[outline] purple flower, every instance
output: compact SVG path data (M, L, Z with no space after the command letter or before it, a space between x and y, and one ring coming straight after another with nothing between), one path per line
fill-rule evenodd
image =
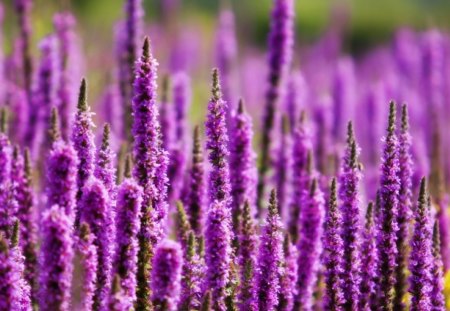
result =
M291 195L290 210L290 216L288 226L289 232L294 243L298 241L299 219L302 207L300 202L304 202L304 196L307 196L309 185L314 174L312 164L312 145L309 127L304 123L304 114L299 124L293 134L292 159L292 188L293 190Z
M371 306L375 306L376 302L376 277L377 273L376 268L377 261L376 244L376 234L374 220L373 202L370 202L367 209L365 227L362 235L361 254L365 254L361 258L361 275L360 292L359 305L362 310L371 310Z
M210 289L212 298L213 308L221 311L225 310L226 287L229 279L230 273L229 269L231 258L231 239L230 224L231 218L230 211L224 201L214 201L209 208L205 231L205 252L206 270L206 289Z
M324 214L324 201L323 194L318 185L316 179L313 179L310 188L309 194L306 198L306 203L301 212L300 219L300 226L301 230L298 245L299 254L298 261L299 273L297 281L297 288L298 292L295 298L295 309L300 307L306 310L310 310L312 306L312 296L315 284L316 284L319 265L319 261L322 248L321 242L323 229L322 229Z
M168 240L163 240L158 246L155 252L155 255L153 263L152 280L152 286L153 294L152 298L155 310L167 310L172 311L176 310L180 292L180 288L181 272L183 261L180 245L175 242Z
M226 125L225 113L227 108L227 104L222 98L219 79L219 73L217 69L214 69L212 75L212 97L208 104L208 112L207 119L205 124L207 141L206 142L206 147L209 151L208 158L212 166L209 177L209 196L210 202L219 201L226 201L225 205L228 206L230 202L230 190L231 192L228 159L229 154L228 145L228 135Z
M358 307L360 279L359 273L360 269L359 238L360 229L359 189L358 189L361 178L359 159L359 148L356 143L353 131L353 126L351 122L348 123L347 145L339 177L339 186L338 195L341 202L339 207L342 218L342 227L343 257L341 276L342 280L345 309L352 310Z
M342 224L342 218L340 209L338 209L336 189L336 179L333 177L330 190L330 196L328 206L328 212L325 219L324 228L323 244L324 250L323 258L325 283L325 288L324 309L338 311L343 310L343 305L344 301L341 276L342 274L342 265L343 243L341 234Z
M111 200L115 200L116 194L116 180L114 162L114 154L110 146L110 128L109 124L105 124L103 130L102 144L101 145L97 152L96 163L95 165L94 176L103 182L104 185L108 192L109 196Z
M72 237L72 221L61 207L55 205L43 212L41 227L42 235L42 242L39 261L40 265L39 294L39 306L41 310L69 310L72 276L73 266L72 262L73 258Z
M398 153L399 161L399 169L398 171L400 183L398 198L398 213L397 220L398 226L397 241L396 276L394 307L396 309L404 309L403 298L407 290L407 278L406 274L407 260L407 245L409 229L409 224L411 216L412 182L412 167L413 167L411 151L411 137L409 133L409 124L407 106L403 104L402 108L401 127L399 137Z
M276 119L276 107L282 91L284 82L287 78L288 71L291 64L292 52L294 40L293 28L294 28L294 0L275 0L273 5L269 37L268 41L269 45L268 63L269 67L268 84L268 88L266 92L266 102L263 120L261 150L261 160L259 168L259 178L257 191L258 205L258 212L260 213L263 201L265 182L265 177L269 171L270 159L270 147L272 138L272 132Z
M97 275L98 263L97 248L94 244L94 237L90 230L88 223L81 223L79 231L79 236L76 241L76 250L80 259L82 271L82 286L81 290L82 296L80 308L84 310L92 310L94 301L93 300L96 288Z
M201 143L199 126L194 128L194 132L192 158L192 165L189 172L189 180L187 184L187 192L186 197L184 200L191 227L198 237L203 231L203 215L205 207L205 197L206 195L204 177L205 178L203 152Z
M411 241L411 251L409 261L409 269L411 273L409 280L410 280L411 306L411 311L422 310L431 310L431 273L433 257L432 250L432 230L431 225L429 199L427 198L425 181L424 177L421 182L418 204L415 213L415 221L413 235Z
M6 310L17 311L21 310L21 291L18 285L20 275L17 275L16 266L10 249L9 249L7 240L4 237L0 236L0 310Z
M117 196L116 217L116 249L114 267L116 274L120 277L123 294L127 296L133 303L136 298L136 280L137 264L138 242L138 235L140 228L140 216L142 201L142 188L137 185L135 181L130 178L126 178L119 187Z
M238 300L239 298L239 310L244 311L244 310L255 311L257 310L257 301L255 295L254 282L254 278L256 267L257 247L258 239L250 205L247 200L244 204L241 218L240 229L238 255L239 255L238 260L240 271L240 284Z
M282 261L282 256L283 252L282 245L283 241L281 220L278 214L278 209L276 193L273 189L270 195L268 215L261 236L257 264L255 286L255 295L259 310L274 310L278 304L278 297L280 290L280 283L279 279L281 272L280 268Z
M98 308L102 309L105 305L110 291L111 277L111 268L112 260L114 228L113 229L114 221L111 206L107 192L102 182L94 178L86 182L82 192L82 196L80 200L80 205L81 213L80 217L82 222L86 222L89 226L94 236L94 244L97 248L98 258L98 263L96 287L94 298L94 308Z
M284 270L281 276L280 281L280 285L279 304L276 310L286 311L293 310L294 304L294 299L296 292L296 286L298 274L298 267L297 263L298 259L298 253L296 247L292 244L288 234L286 234L283 247L284 251Z
M379 306L380 310L391 310L394 298L393 291L395 283L395 273L397 250L396 246L398 226L397 220L398 212L398 195L400 187L400 181L398 177L399 166L398 151L398 142L395 130L395 116L396 112L395 105L392 101L390 105L389 119L387 131L387 135L384 140L384 147L381 168L380 187L380 212L379 227L377 231L378 264L379 284Z
M77 110L74 121L71 140L78 156L77 185L77 202L81 197L83 188L88 179L93 176L95 165L95 151L94 136L91 129L93 126L92 117L92 113L87 103L87 91L86 80L83 79L80 86ZM77 220L82 210L77 210Z
M202 291L201 290L201 283L204 272L200 256L196 252L196 246L197 248L196 239L194 233L190 230L188 237L187 246L184 252L184 261L182 270L181 291L180 300L178 306L179 310L188 310L197 309L200 307Z
M244 203L248 201L252 210L256 201L256 183L257 179L256 162L256 155L252 147L252 142L253 134L251 117L245 111L243 102L241 99L237 113L232 119L232 139L230 142L230 165L231 187L233 222L238 223L234 220L241 214ZM237 232L237 226L233 230Z
M76 198L77 184L76 186L77 176L77 168L78 160L76 152L72 146L61 140L59 140L54 142L46 160L46 167L47 177L46 184L47 206L50 207L54 205L57 205L64 209L67 215L73 219L75 215Z
M431 271L431 300L432 310L441 311L445 310L445 298L443 292L444 287L443 280L444 280L443 273L443 267L440 250L439 224L436 220L433 227L433 236L432 253L433 257Z

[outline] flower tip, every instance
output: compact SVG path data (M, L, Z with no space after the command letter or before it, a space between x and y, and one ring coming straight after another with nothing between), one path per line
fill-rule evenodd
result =
M289 117L285 114L283 114L282 119L282 134L285 135L288 133L289 133L289 128L290 126L289 121Z
M78 103L77 107L79 111L84 112L85 112L88 110L87 99L87 83L85 78L83 78L81 82L80 88L79 91Z
M132 159L132 158L131 154L127 154L126 157L125 162L124 173L124 177L127 178L131 178L132 166L133 166Z
M315 194L318 184L317 178L314 178L312 181L310 189L310 195L312 198Z
M268 210L269 208L269 214L272 215L276 215L278 212L278 204L276 190L274 189L272 189L270 193L269 205Z
M19 243L20 235L20 224L19 220L16 219L13 225L13 229L11 239L11 245L12 247L16 247Z
M220 99L221 95L220 83L219 72L218 68L213 68L212 73L212 91L213 99L217 101L218 100Z
M390 135L394 134L395 130L396 114L396 105L394 101L392 101L390 102L389 113L388 130L388 134Z
M117 274L115 274L112 282L111 291L112 294L116 294L120 292L121 288L120 280L120 276Z
M107 149L109 147L110 133L110 125L109 123L105 123L103 128L102 145L102 149Z
M349 121L347 127L347 144L349 145L355 140L354 135L353 122L351 121Z
M239 114L243 114L245 112L245 108L244 101L241 97L241 99L239 99L238 108L238 112Z
M59 119L59 116L58 111L56 107L53 107L51 111L49 135L51 142L55 142L60 139Z
M419 199L420 202L426 202L426 181L425 177L422 177L420 184Z
M409 122L408 111L407 104L403 104L402 106L401 121L401 129L403 133L407 132L409 128Z
M6 135L7 129L7 118L8 120L7 109L4 107L0 109L0 133L5 133Z
M150 56L150 40L148 36L146 36L144 40L142 56L145 58L149 58Z

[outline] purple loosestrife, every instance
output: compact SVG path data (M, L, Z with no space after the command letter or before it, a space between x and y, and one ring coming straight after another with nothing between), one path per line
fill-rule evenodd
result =
M80 308L84 310L93 310L94 297L96 286L98 263L97 248L94 244L94 236L91 232L88 223L81 223L79 231L79 235L76 241L76 252L80 259L82 274L82 283L80 291L82 295Z
M86 81L84 78L81 82L79 93L77 109L73 125L72 135L71 139L78 156L77 175L77 202L80 200L83 188L88 179L93 176L95 165L95 151L94 136L92 130L93 125L92 117L93 113L91 112L87 102L87 88ZM79 216L83 211L81 209L77 211L77 221Z
M12 147L7 135L7 123L6 110L1 108L0 115L0 167L2 168L0 171L0 234L4 234L6 238L10 238L10 229L13 221L9 206L11 201L11 177Z
M297 257L298 255L296 247L292 244L290 238L288 234L286 234L283 246L284 252L284 270L281 276L280 281L280 287L279 302L277 310L284 311L288 311L293 310L294 303L294 299L296 292L296 285L297 281L298 273Z
M200 257L196 252L197 245L195 235L191 230L188 236L187 246L184 252L184 258L181 283L181 291L180 300L178 305L178 309L184 311L195 310L199 309L201 301L201 280L203 276L203 269Z
M360 292L359 305L361 310L371 310L371 306L375 306L376 300L376 289L375 285L376 279L376 259L377 261L376 252L375 227L374 219L373 202L370 202L367 209L365 227L362 234L361 255L361 275Z
M292 151L291 153L292 143L291 134L289 128L289 121L288 116L284 115L281 123L282 127L281 132L280 142L277 149L277 156L275 160L275 182L278 196L279 208L279 215L283 218L284 214L288 211L286 202L288 201L290 193L291 174L292 158Z
M13 257L9 248L7 240L2 236L0 234L0 310L9 310L13 311L26 310L21 308L21 291L18 285L19 277L15 268L17 263L14 262Z
M235 34L235 26L234 15L231 10L222 10L219 15L218 20L218 24L216 32L215 52L216 64L221 75L222 81L223 98L227 102L231 109L227 109L227 125L230 119L235 99L235 83L234 68L236 64L237 52L237 44Z
M343 310L343 305L344 301L341 276L342 274L342 264L343 242L341 234L342 222L341 212L338 208L337 200L336 179L333 177L330 189L330 196L328 206L328 210L324 225L323 247L324 247L323 261L324 267L325 286L324 309L326 310L339 311Z
M115 275L112 282L111 291L108 301L108 310L111 311L127 311L132 310L133 305L128 296L124 294L124 292L121 287L120 283L121 283L119 275Z
M241 218L238 254L238 262L240 270L240 284L238 300L239 298L239 310L244 311L244 310L253 311L257 311L257 303L255 295L254 282L254 277L256 268L257 236L251 208L249 202L245 201L243 208L243 212Z
M411 240L411 251L409 261L409 269L411 273L409 280L410 280L411 305L410 307L412 311L425 310L431 310L431 272L433 256L432 251L432 231L430 219L430 209L429 202L426 191L425 179L423 178L421 182L418 203L415 213L415 221L412 239Z
M39 260L40 265L39 294L39 304L40 310L69 310L71 286L73 266L72 261L73 257L72 238L72 221L61 207L55 205L43 212L41 227L42 235L42 242Z
M53 137L53 143L46 160L46 184L47 206L50 207L54 205L57 205L64 209L66 213L73 221L75 214L76 203L77 179L77 172L78 158L76 152L72 146L59 138L59 130L57 122L57 114L53 114L51 134Z
M339 210L342 217L342 229L343 253L342 272L341 276L342 280L344 300L344 309L349 310L356 310L358 305L360 276L359 274L360 268L360 248L359 237L361 228L360 225L360 213L359 184L361 177L359 158L359 148L356 143L353 130L353 126L350 121L348 124L347 145L342 163L341 171L339 175L339 186L338 195L340 202Z
M208 158L212 167L209 176L209 198L210 202L219 201L224 201L227 208L230 203L230 193L231 189L230 182L228 158L229 154L228 145L228 135L226 125L226 114L227 104L222 98L219 79L219 73L217 69L214 69L212 75L212 97L208 104L208 113L205 125L206 129L206 147L209 151Z
M179 244L169 240L163 240L158 246L155 252L152 274L152 288L153 294L152 298L155 311L162 310L174 311L177 310L177 304L179 299L180 291L181 271L183 263L182 252Z
M142 201L142 189L131 177L131 168L129 163L126 174L126 178L119 187L117 196L116 215L116 248L114 265L115 273L120 277L121 285L125 295L133 302L136 300L136 280L137 264L138 242L138 235L140 228L140 217ZM131 162L130 157L127 162Z
M433 311L445 311L445 298L443 292L444 287L443 280L444 280L443 273L443 265L441 257L440 248L439 225L436 220L433 227L433 236L432 253L433 257L431 271L431 305Z
M312 306L313 293L314 287L316 283L320 257L322 247L321 242L323 229L322 229L324 214L324 200L322 191L320 189L316 179L313 179L308 195L305 199L306 203L301 212L300 219L300 226L301 230L298 245L299 254L298 261L299 272L297 282L297 288L298 292L295 298L295 309L301 308L303 310L311 310Z
M144 12L142 6L142 0L126 0L124 9L126 17L123 27L123 39L121 43L121 51L119 68L120 72L119 79L119 86L122 99L124 131L125 129L124 137L131 138L130 131L133 122L132 117L132 105L130 105L130 101L132 98L133 91L131 87L134 78L133 73L134 63L138 56L138 43L141 39L142 31L142 21L144 16Z
M268 88L266 92L266 101L264 111L262 132L261 145L261 159L259 169L259 177L257 191L257 199L258 213L260 213L264 199L264 192L266 183L265 178L269 170L270 162L270 147L272 138L272 132L276 119L276 109L283 86L284 81L287 77L288 71L290 69L294 39L293 29L294 25L294 0L275 0L273 5L270 32L268 40L269 45L268 60L269 69L268 82Z
M31 287L31 297L33 301L36 299L35 295L36 267L37 262L36 247L37 243L36 238L36 228L34 211L35 205L34 195L32 185L32 172L30 154L28 149L25 149L25 156L24 158L16 148L13 154L12 181L13 179L13 190L14 200L18 203L17 218L20 222L20 242L21 250L25 258L25 270L24 272L25 278Z
M290 210L290 214L288 226L289 232L294 243L296 243L298 239L299 221L303 199L306 195L308 191L309 185L314 174L312 164L312 144L309 127L305 123L303 113L300 123L293 133L292 160L292 187L293 191L291 195Z
M39 46L41 53L41 57L39 67L37 73L37 84L34 97L33 96L34 104L34 109L31 109L30 113L39 113L38 117L39 121L38 123L41 127L42 137L38 137L38 141L34 138L30 147L33 152L36 145L33 144L40 144L42 138L44 142L44 148L49 148L51 144L51 140L47 132L47 128L50 123L51 113L52 107L56 106L55 94L55 65L56 41L54 35L50 35L42 39Z
M23 76L22 80L25 91L26 89L28 103L28 107L31 108L32 96L31 90L32 86L33 68L32 69L33 63L31 49L31 39L32 33L31 18L32 0L14 0L14 6L18 16L19 28L20 29L19 50L21 54L21 67L23 71ZM28 126L31 128L31 123L34 127L37 124L29 122ZM36 128L32 128L32 130L36 130Z
M278 214L278 210L276 194L275 190L272 190L269 201L268 214L261 236L257 264L255 284L255 297L257 301L258 310L266 310L268 311L275 310L278 304L278 297L280 290L280 284L279 279L281 271L282 256L283 252L282 245L283 241L281 220Z
M102 182L94 178L92 178L85 183L79 205L81 210L80 221L85 222L88 224L94 236L94 244L97 248L98 258L97 278L96 283L96 289L94 297L94 309L104 309L110 290L111 276L112 268L111 270L114 234L112 209L107 192Z
M252 210L256 202L256 184L257 180L256 159L256 155L252 147L252 142L253 134L251 117L244 111L244 102L240 100L237 113L232 119L232 128L231 132L232 138L230 142L230 171L231 187L233 224L238 224L237 220L242 213L242 207L247 200ZM234 226L234 232L238 234L238 226Z
M398 174L399 174L400 185L398 197L398 212L397 221L398 225L397 240L396 277L394 305L395 310L402 310L406 307L403 302L403 298L407 291L407 278L406 274L407 262L407 248L409 228L409 224L411 216L412 182L412 167L413 167L411 151L411 137L409 133L409 124L407 106L403 104L402 108L401 125L399 136L399 144L398 148L399 166Z
M67 140L69 138L70 134L69 134L73 108L71 103L72 99L71 89L72 83L70 76L69 63L72 59L71 50L75 39L74 30L76 22L74 16L68 12L63 12L54 15L53 22L58 42L58 61L57 68L59 76L56 93L57 93L57 105L61 119L61 132L63 138Z
M184 200L186 207L186 211L188 215L190 224L192 229L198 237L203 231L203 215L205 207L205 199L206 195L205 182L205 173L204 162L201 139L200 136L200 130L198 126L194 127L192 160L192 164L189 173L189 180L187 186L187 192L186 197Z
M225 310L226 287L229 280L230 273L229 269L231 260L231 234L230 230L231 224L231 218L230 211L224 201L214 201L210 206L207 218L205 232L205 244L206 280L206 288L211 291L212 301L214 310L222 311Z
M378 306L379 310L392 310L393 306L395 278L396 259L397 253L396 245L398 226L397 220L398 210L398 195L400 187L400 181L398 177L399 166L398 151L398 142L395 130L395 120L396 114L395 103L391 102L390 107L387 134L384 139L384 143L380 177L380 212L379 227L377 231L378 264L379 284L379 304Z
M103 130L102 142L100 147L97 152L94 174L95 177L102 181L108 193L111 200L115 200L116 194L116 180L114 162L114 153L111 149L110 144L110 128L109 124L105 124Z
M168 173L170 182L169 195L169 202L173 202L174 199L179 199L181 191L183 187L183 181L186 163L186 144L187 116L186 118L187 110L190 105L190 100L191 96L190 91L190 81L188 76L184 72L180 72L173 76L172 82L173 88L172 92L173 94L175 129L173 145L171 151L171 159Z

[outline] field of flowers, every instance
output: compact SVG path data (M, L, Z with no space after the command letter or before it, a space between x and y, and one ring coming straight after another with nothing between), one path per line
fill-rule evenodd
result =
M43 0L15 0L0 6L0 63L0 311L131 310L238 310L242 311L301 310L450 310L450 218L449 213L450 149L450 36L443 29L450 26L438 8L447 7L437 0L429 11L435 23L423 28L423 21L411 17L419 13L419 1L401 16L420 31L393 21L373 37L364 37L358 14L349 27L349 13L358 4L351 0L345 5L305 4L305 9L330 8L330 19L317 41L313 31L301 32L302 0L266 0L246 22L238 23L250 5L224 1L215 13L183 16L180 0L158 1L158 15L142 0L115 1L100 15L102 1L76 1L72 11L64 0L57 11L54 6L42 7ZM99 13L98 29L86 20ZM404 6L400 0L388 15ZM111 13L120 4L121 17ZM105 32L113 38L110 49ZM196 1L209 10L208 3Z

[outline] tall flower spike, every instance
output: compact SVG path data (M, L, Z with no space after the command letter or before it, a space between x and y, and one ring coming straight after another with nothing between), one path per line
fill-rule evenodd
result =
M111 287L111 291L108 302L108 310L111 311L128 311L132 309L133 305L131 301L127 295L125 295L122 289L120 284L121 282L120 277L116 274L113 279L112 285Z
M94 298L94 309L105 307L110 290L111 276L111 269L113 246L113 238L114 234L113 225L113 217L109 198L105 188L102 182L94 178L92 178L85 184L80 202L81 213L80 220L88 224L94 236L94 244L97 248L98 256L98 263L96 287Z
M37 243L35 217L34 213L35 203L32 182L32 170L29 149L25 149L24 158L17 152L17 156L12 159L14 163L12 177L15 182L13 187L17 187L14 191L14 195L18 205L17 218L20 222L20 243L23 254L25 258L25 278L31 288L31 297L34 303L36 299L36 289L35 285L36 281L36 268L37 260L36 247ZM13 171L17 168L16 172Z
M81 82L79 93L77 109L73 125L72 136L72 142L78 156L77 177L77 193L76 197L78 202L81 197L83 188L88 179L93 176L95 165L95 151L94 136L91 129L93 127L92 114L87 103L87 88L86 81L84 78ZM81 210L77 210L76 220L79 220L79 216L82 212Z
M392 310L393 306L395 278L395 271L397 251L396 245L398 226L397 220L398 212L398 195L400 187L400 181L398 177L399 166L398 151L398 142L395 130L396 108L394 102L390 102L390 107L389 118L386 137L384 139L384 143L380 177L380 203L379 230L377 230L378 266L378 273L380 277L379 284L379 304L378 308L381 310Z
M205 206L205 186L204 179L205 175L203 154L202 150L200 134L200 130L197 125L194 130L192 158L192 165L189 174L188 192L185 199L186 211L187 212L192 230L199 236L203 231L203 213Z
M130 102L133 92L130 86L132 85L134 76L133 73L134 63L138 56L138 42L141 40L144 11L142 7L142 0L126 0L124 9L126 17L124 25L124 33L122 37L119 68L120 72L119 82L119 86L122 99L123 115L124 120L123 121L125 133L124 137L128 138L132 137L129 129L132 129L132 106L130 106Z
M432 289L430 285L431 280L432 258L432 230L430 220L430 209L427 197L425 179L423 178L421 182L418 203L415 213L415 221L413 235L411 241L411 251L409 261L409 268L411 273L410 278L411 308L412 311L421 310L431 310L431 296L430 296Z
M370 306L374 306L376 302L376 290L375 286L376 280L376 262L377 258L376 253L375 227L374 218L373 202L370 202L367 208L365 227L362 236L361 254L366 254L362 256L361 265L361 275L360 292L359 305L361 310L370 310Z
M111 200L115 200L116 192L116 180L114 164L114 154L110 146L110 126L108 123L104 125L103 131L102 142L100 147L97 152L96 162L94 172L94 176L103 182L104 185L107 190Z
M18 306L20 305L21 295L20 289L18 286L18 275L14 272L15 264L13 260L10 249L9 249L7 240L0 234L0 310L15 310L16 307L18 311L19 310Z
M210 151L208 157L212 167L209 176L209 196L210 202L219 201L225 201L227 206L230 204L230 182L228 158L229 154L228 147L228 135L226 125L225 113L228 105L223 101L221 93L219 78L219 73L217 69L213 69L212 78L212 97L209 102L207 119L205 124L207 141L206 142L206 148Z
M343 302L342 281L341 277L342 269L342 265L343 243L341 234L342 224L340 209L338 209L337 198L337 189L336 180L334 177L331 182L330 195L328 206L328 212L325 219L323 240L324 252L323 256L324 266L325 288L324 309L329 310L338 311L343 310Z
M292 158L291 150L292 146L291 132L289 128L289 119L287 115L283 115L281 125L282 126L281 133L280 142L277 148L277 159L275 159L275 180L278 197L279 205L279 213L282 219L287 209L287 203L290 193L291 174Z
M236 220L242 213L243 204L248 201L252 210L256 201L256 184L257 180L256 161L256 155L252 147L252 142L253 134L251 117L245 112L243 100L240 100L237 113L232 119L232 139L230 142L230 167L231 185L233 224L238 224ZM234 232L238 234L238 228L234 226Z
M435 221L433 229L433 248L432 246L433 260L431 274L431 284L432 288L431 293L431 303L433 310L445 310L445 298L443 292L444 287L443 280L443 267L441 255L440 250L440 243L439 222Z
M298 126L294 131L293 135L292 158L292 187L293 191L291 195L290 212L288 226L289 232L294 243L296 243L298 239L299 218L302 206L302 202L304 202L304 196L307 195L311 180L313 178L312 153L312 145L310 131L304 120L304 115L302 112L302 117Z
M206 286L211 292L213 307L214 310L225 311L225 306L226 286L229 280L230 271L229 270L231 258L231 236L230 229L231 225L230 220L231 217L230 212L224 201L214 201L211 205L208 214L205 232L205 241L206 281Z
M184 252L184 258L181 283L181 292L180 301L178 306L179 310L196 310L200 307L201 289L201 283L203 271L199 255L195 252L197 247L195 235L192 231L189 231L187 246Z
M270 196L267 219L262 233L257 263L258 264L255 285L256 297L259 310L274 310L278 304L278 297L280 290L279 276L281 272L280 267L282 259L282 245L283 241L282 230L282 224L278 212L278 204L275 190L272 190Z
M46 179L46 184L47 206L50 207L54 205L57 205L65 209L66 214L70 216L73 219L75 215L76 202L77 180L77 172L78 158L75 150L71 145L61 140L59 140L54 142L46 160Z
M187 217L183 204L179 201L176 204L177 211L176 220L176 227L177 239L184 251L186 250L188 242L189 235L191 230L190 224Z
M12 153L12 148L10 142L6 133L7 132L6 125L6 110L2 108L1 112L0 133L0 167L2 168L0 172L0 234L3 233L7 239L10 237L10 229L12 225L12 219L10 213L11 212L9 207L11 202L10 198L11 194L10 190L11 184L11 175Z
M79 231L79 236L76 245L76 250L80 259L82 272L82 287L80 291L82 295L80 308L84 310L93 310L93 299L96 287L97 273L98 264L97 249L94 243L94 237L90 230L88 223L81 223Z
M295 293L296 293L296 288L295 290L298 275L297 256L298 255L297 250L290 240L289 234L286 234L283 246L284 252L284 271L280 280L280 289L279 304L276 310L284 310L286 311L293 310Z
M256 267L257 236L251 208L249 202L247 201L244 203L240 226L239 244L238 253L239 254L238 261L240 268L240 286L238 299L239 301L239 310L244 311L244 310L255 311L257 310L257 304L254 287L254 278Z
M360 210L359 183L361 179L361 175L359 165L359 148L356 143L353 131L353 126L351 122L348 123L347 145L339 178L339 186L338 195L341 203L339 207L342 218L342 226L343 258L341 275L343 288L344 302L345 309L350 310L356 309L358 305L360 280L359 272L360 270L360 245L359 241L360 227Z
M72 221L61 207L54 205L43 213L41 226L42 234L42 242L39 261L40 265L39 296L39 306L41 310L69 310L71 286L73 266L72 262L73 258L72 237Z
M265 178L269 170L270 164L270 148L272 137L272 132L276 118L276 109L283 87L284 80L286 79L291 62L294 36L293 34L294 4L294 0L276 0L273 7L269 38L269 48L268 63L269 67L268 84L268 88L266 92L266 101L263 122L261 145L261 159L259 169L259 176L257 192L258 208L258 212L260 212L264 199Z
M394 310L402 310L406 307L403 302L403 298L407 291L407 278L406 274L407 266L407 245L409 229L409 225L411 216L412 184L413 166L411 152L411 137L409 133L409 126L407 105L402 105L401 122L401 126L399 136L399 144L398 148L399 166L398 174L399 174L400 185L398 197L398 212L397 221L398 225L397 240L397 252L395 276L396 280L395 287Z
M297 281L297 288L298 292L295 301L294 309L302 308L309 311L312 305L313 292L317 279L318 268L322 246L321 244L322 232L322 227L324 215L324 201L323 194L319 187L316 178L312 182L305 206L302 209L300 217L300 226L301 230L298 245L299 254L298 261L299 273Z
M142 201L142 189L129 175L118 188L116 210L116 245L114 265L115 273L120 277L123 294L133 303L136 299L136 279L137 265L138 243L138 235L140 228L140 217ZM127 156L128 162L131 162L131 157ZM131 171L131 166L128 170Z
M181 249L178 243L169 240L165 240L160 243L155 252L155 256L153 264L152 278L153 302L155 311L161 310L175 311L177 308L177 304L179 299L180 291L181 272L183 261Z

